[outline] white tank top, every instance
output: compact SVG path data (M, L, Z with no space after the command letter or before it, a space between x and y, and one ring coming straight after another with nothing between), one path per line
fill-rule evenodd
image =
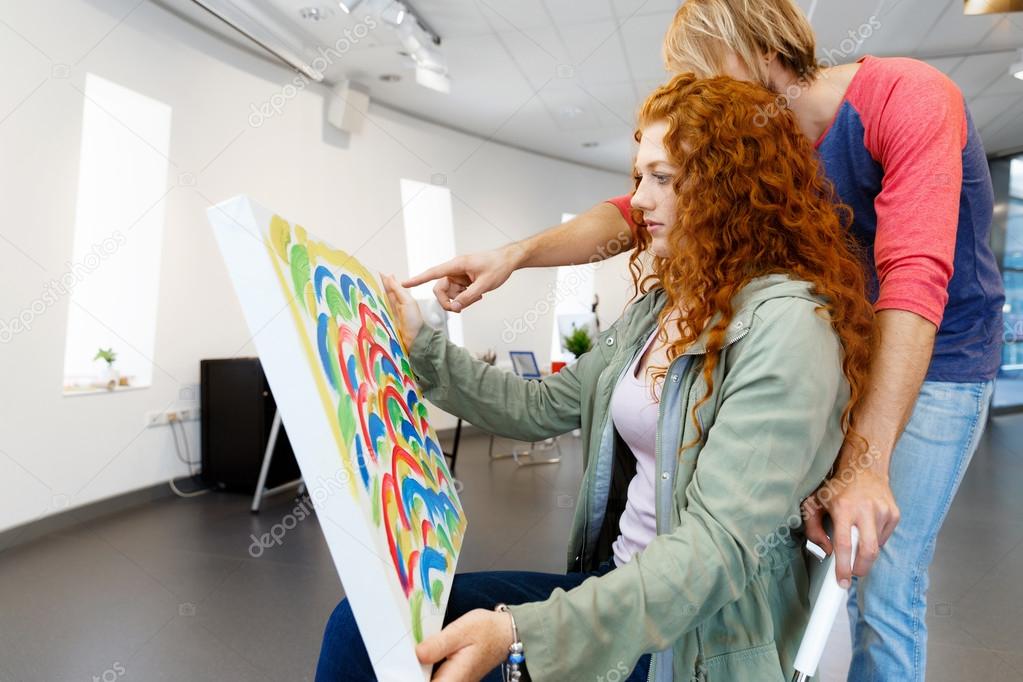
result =
M628 562L635 553L643 549L656 535L655 484L655 449L659 402L651 395L651 384L646 370L637 378L636 370L641 359L656 337L656 330L614 388L611 403L611 414L616 429L637 459L636 474L628 485L626 506L620 520L620 534L612 546L616 565L621 566Z

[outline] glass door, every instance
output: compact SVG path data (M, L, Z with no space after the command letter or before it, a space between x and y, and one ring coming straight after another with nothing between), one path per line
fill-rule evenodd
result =
M992 244L1002 269L1006 293L1004 312L1002 365L997 378L992 408L997 412L1023 411L1023 155L1007 159L998 159L991 162L992 177L995 188L995 218L992 231Z

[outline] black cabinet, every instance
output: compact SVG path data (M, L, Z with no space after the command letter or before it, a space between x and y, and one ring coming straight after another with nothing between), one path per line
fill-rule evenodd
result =
M201 360L201 441L202 477L207 484L223 490L252 494L255 490L276 409L276 404L258 358L234 358ZM269 489L301 477L289 439L282 424L277 440L266 484Z

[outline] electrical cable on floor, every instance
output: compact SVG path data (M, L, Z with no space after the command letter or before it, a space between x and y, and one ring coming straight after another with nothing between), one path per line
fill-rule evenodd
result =
M186 432L184 426L176 416L172 414L168 418L168 422L171 430L176 452L178 459L189 467L189 476L194 479L196 475L194 469L196 462L192 461L190 449ZM168 481L170 488L175 495L182 498L191 498L200 496L211 492L212 488L207 488L190 492L184 492L178 489L173 478ZM184 442L184 446L186 453L183 457L178 440L177 430L175 426L180 424L181 428L181 435Z

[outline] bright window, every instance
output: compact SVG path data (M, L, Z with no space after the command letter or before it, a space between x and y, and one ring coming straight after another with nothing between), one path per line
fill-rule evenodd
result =
M595 324L593 316L593 307L595 291L594 278L595 268L594 263L558 267L554 294L555 306L555 315L552 326L551 361L572 362L575 356L562 349L562 339L575 327L585 326L591 330L591 337L595 337ZM567 213L562 216L563 223L573 219L576 215Z
M79 175L72 258L55 284L58 295L70 295L64 371L65 393L72 393L97 387L119 376L121 385L148 386L152 382L161 242L165 219L164 201L167 185L171 107L90 73L86 77ZM112 373L103 359L95 359L99 349L111 349L116 355Z
M416 274L448 260L455 257L455 246L451 196L449 188L402 179L401 187L407 258L410 274ZM418 300L428 317L432 314L446 317L448 337L456 345L463 345L464 341L461 316L447 315L437 303L432 291L433 283L427 283L412 289L412 295Z

